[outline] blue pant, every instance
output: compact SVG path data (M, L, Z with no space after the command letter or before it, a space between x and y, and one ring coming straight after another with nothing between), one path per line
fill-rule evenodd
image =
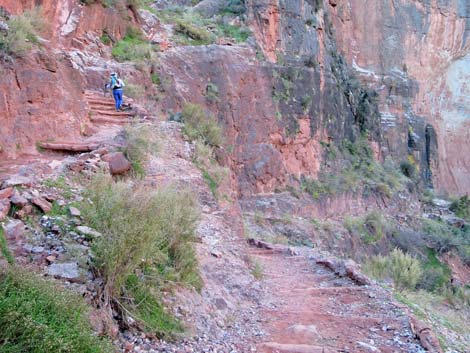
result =
M113 91L113 95L115 102L115 106L116 110L118 110L120 109L123 102L123 90L121 89L114 89Z

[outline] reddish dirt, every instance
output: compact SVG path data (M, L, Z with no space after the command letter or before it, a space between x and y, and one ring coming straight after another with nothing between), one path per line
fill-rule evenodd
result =
M269 334L258 347L260 352L267 353L285 352L292 353L349 352L419 352L423 351L411 332L408 317L399 306L394 303L387 291L375 286L359 286L349 279L341 277L305 256L289 256L262 250L251 250L252 260L260 263L264 270L264 284L269 300L261 311L265 327Z

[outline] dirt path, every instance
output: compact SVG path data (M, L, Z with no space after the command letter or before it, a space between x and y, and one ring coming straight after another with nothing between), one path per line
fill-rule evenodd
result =
M334 272L317 263L307 255L293 256L271 252L266 250L250 249L250 256L263 267L266 302L261 310L265 329L268 334L258 346L259 352L268 353L377 352L425 352L417 340L413 338L408 318L401 308L393 303L386 291L377 287L356 285L351 279L337 276Z

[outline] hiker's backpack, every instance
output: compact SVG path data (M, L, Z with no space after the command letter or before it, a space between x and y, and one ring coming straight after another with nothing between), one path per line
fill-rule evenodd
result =
M124 82L120 79L113 77L112 80L111 85L113 89L119 89L124 87L125 86Z

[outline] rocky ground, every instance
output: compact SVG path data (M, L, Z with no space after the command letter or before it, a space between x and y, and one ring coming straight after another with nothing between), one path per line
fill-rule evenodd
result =
M201 293L182 289L166 297L166 304L186 325L188 334L186 338L174 343L156 340L135 330L119 332L115 342L123 351L136 352L366 352L374 351L393 352L424 352L405 311L392 300L390 293L364 278L353 265L346 266L329 255L305 248L280 247L254 241L250 245L244 237L242 219L236 202L229 202L221 206L214 197L192 160L193 146L182 138L179 122L160 122L155 125L159 143L159 152L149 160L145 182L154 185L172 184L190 188L198 196L203 214L197 233L198 239L197 250L204 287ZM102 236L82 222L80 210L74 206L81 200L80 179L97 172L121 173L129 168L123 155L113 151L120 140L119 129L112 129L108 126L101 130L102 141L95 151L70 155L51 153L33 169L44 173L27 173L32 170L21 166L18 174L11 175L2 182L2 203L10 208L4 227L9 246L20 264L33 268L47 276L56 278L93 302L101 282L89 270L88 264L93 238Z

